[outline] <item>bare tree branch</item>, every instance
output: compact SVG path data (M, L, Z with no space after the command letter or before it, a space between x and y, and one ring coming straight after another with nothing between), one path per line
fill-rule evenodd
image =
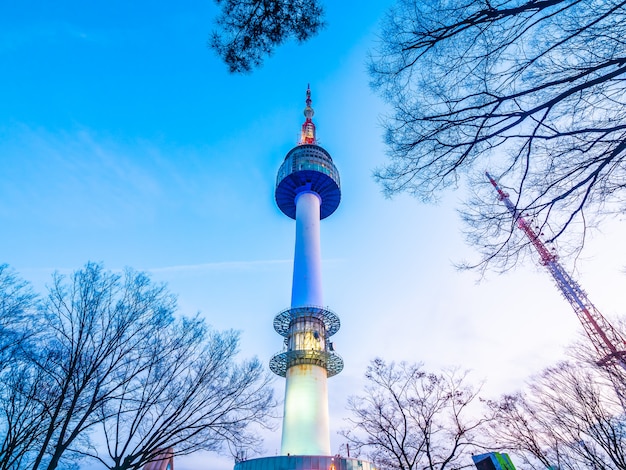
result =
M502 271L516 264L521 248L528 243L512 234L513 225L482 175L486 168L498 176L501 183L511 188L519 212L531 214L550 240L562 239L580 247L586 229L598 223L604 216L622 212L626 208L624 191L626 175L626 45L625 38L626 3L622 0L505 0L494 3L487 0L398 0L383 24L380 42L370 62L372 85L390 104L393 112L385 118L389 162L374 174L388 196L405 191L427 202L436 199L442 190L464 184L476 191L463 213L469 239L483 256L480 263L468 266L491 265Z
M316 34L324 27L323 10L317 0L216 0L222 11L216 20L218 29L211 34L209 45L227 65L231 73L244 73L262 65L264 58L271 55L276 47L293 38L299 42L304 42Z
M378 468L385 470L408 470L419 469L442 470L449 468L459 469L469 467L464 452L479 449L478 436L485 422L485 418L470 418L468 408L476 401L477 391L467 384L467 374L460 374L456 371L450 371L439 374L428 373L418 364L388 364L381 359L375 359L367 369L366 376L368 382L363 395L350 397L347 407L352 414L347 420L351 427L341 432L355 450L365 452Z
M226 448L245 448L257 444L256 436L248 429L251 424L265 425L275 403L268 376L257 359L237 363L238 334L232 331L211 332L198 317L175 319L176 301L163 285L154 284L145 274L127 270L121 275L106 272L100 265L90 263L69 278L55 275L47 297L30 317L32 334L11 349L13 353L0 370L0 470L23 468L52 470L73 460L94 459L112 469L139 469L170 447L177 456L200 449L222 451ZM23 285L0 269L0 305L22 313L35 299ZM103 431L105 449L90 442L91 433L99 428Z
M624 409L610 376L605 368L599 368L592 361L581 363L571 361L561 363L545 370L538 376L532 378L527 389L522 393L506 396L489 404L495 415L490 434L499 447L518 453L534 468L555 467L565 469L626 469L626 421L624 417ZM624 389L623 381L619 386Z

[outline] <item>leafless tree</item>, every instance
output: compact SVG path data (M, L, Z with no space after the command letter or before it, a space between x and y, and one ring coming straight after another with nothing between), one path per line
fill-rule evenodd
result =
M291 38L303 43L324 27L322 7L317 0L215 0L222 10L216 20L217 30L212 33L209 45L227 65L230 71L234 73L249 72L263 63L264 57L271 55L275 48Z
M225 441L241 438L243 446L251 441L246 426L254 422L264 422L272 403L272 392L258 362L254 360L238 364L234 362L239 337L233 332L210 332L198 318L175 319L176 301L164 286L153 283L145 274L127 270L121 275L105 271L100 265L90 263L70 277L55 275L47 297L33 317L33 333L7 365L0 390L0 469L24 468L52 470L79 458L97 458L111 468L138 468L164 449L175 445L184 453L201 447L216 451ZM98 428L104 429L108 458L100 457L104 453L92 436Z
M102 427L107 447L107 458L89 450L84 453L98 460L111 470L141 469L148 462L158 457L165 448L173 447L173 455L183 455L199 450L221 451L226 443L231 450L249 448L258 444L258 440L248 429L250 424L257 423L263 425L274 408L272 390L269 386L270 377L257 359L237 365L234 361L238 344L238 335L233 331L207 333L202 322L183 321L154 344L153 355L159 359L147 369L133 376L106 405L102 410Z
M47 403L53 384L47 383L45 374L40 370L32 368L27 362L17 359L10 361L0 375L0 470L14 470L28 467L41 443L41 437L45 431L49 410Z
M388 363L381 359L374 359L366 371L367 385L363 395L349 398L348 408L352 415L348 420L350 428L341 432L355 450L365 452L378 469L387 470L402 470L425 469L436 470L468 468L472 465L467 453L478 450L477 443L479 431L485 425L486 418L472 418L469 409L477 400L477 390L467 383L467 375L454 371L437 374L425 372L420 364Z
M606 370L595 365L570 362L564 362L545 370L537 377L532 378L526 391L513 395L509 395L489 404L496 417L492 424L490 434L498 446L519 454L534 468L557 468L565 470L579 470L592 468L600 470L626 469L626 423L625 410L620 400L611 377Z
M130 364L137 364L136 371L140 372L151 364L150 345L152 338L172 323L176 300L162 286L154 285L145 274L128 271L122 276L104 271L100 265L90 263L83 269L75 272L69 280L60 275L55 275L40 316L42 334L37 339L39 348L28 357L36 368L47 376L46 381L54 384L54 392L47 399L48 415L40 446L32 464L33 470L43 468L51 470L58 466L62 456L74 445L86 437L95 424L101 421L98 411L112 399L130 378L126 373Z
M32 334L31 325L31 317L36 305L36 296L28 283L21 279L5 264L0 264L0 372L7 363L6 356L11 354Z
M41 374L34 370L22 359L24 349L30 347L30 343L35 331L33 323L37 303L37 299L29 284L22 280L6 265L0 265L0 470L22 468L41 433L45 410L41 405L46 389L42 387Z
M499 269L507 269L515 263L520 245L528 242L514 232L511 216L497 200L483 173L488 168L508 189L520 213L530 213L550 241L566 233L583 237L588 224L598 222L601 216L624 211L626 198L626 41L626 12L624 0L398 0L384 21L377 50L372 54L371 73L373 87L391 104L392 112L384 119L389 162L375 174L388 196L405 191L425 201L436 200L444 189L468 182L477 193L465 210L470 239L483 254L483 261L492 260Z

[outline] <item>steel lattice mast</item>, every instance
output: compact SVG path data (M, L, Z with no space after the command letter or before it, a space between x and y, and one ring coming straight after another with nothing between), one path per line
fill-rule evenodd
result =
M487 177L496 190L500 199L512 215L518 226L526 235L540 256L540 263L547 268L564 297L570 303L600 358L597 362L600 365L619 365L626 370L626 342L622 336L598 310L592 303L580 286L564 269L558 261L558 256L547 248L528 222L524 218L511 201L508 194L502 189L490 174L486 172Z

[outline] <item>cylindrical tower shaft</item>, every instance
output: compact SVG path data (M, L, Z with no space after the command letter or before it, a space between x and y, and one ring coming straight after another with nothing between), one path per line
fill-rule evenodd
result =
M303 191L296 196L296 235L291 304L292 307L301 307L309 305L323 306L323 299L321 281L320 213L321 201L319 195L312 191Z
M327 372L324 367L308 364L301 364L290 367L287 371L286 376L285 396L281 450L281 455L331 455L330 447L327 378Z
M327 388L327 370L319 365L307 364L298 364L290 367L286 372L286 380L281 451L282 455L330 455L330 445ZM317 193L310 191L303 191L296 196L296 235L291 308L323 305L321 278L320 211L321 200ZM322 320L312 318L305 322L298 322L300 327L292 328L291 346L295 349L321 351L325 349L321 332L325 329Z

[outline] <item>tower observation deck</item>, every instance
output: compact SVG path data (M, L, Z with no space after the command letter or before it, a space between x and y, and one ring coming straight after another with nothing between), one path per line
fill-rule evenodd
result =
M341 197L339 174L329 153L321 147L315 144L301 144L289 152L279 170L277 175L276 198L277 204L283 213L292 219L296 219L296 196L303 191L311 191L317 194L321 200L321 211L320 218L323 219L331 215L339 205Z
M295 220L296 229L291 302L291 306L277 314L274 320L274 330L284 338L284 349L270 359L270 368L275 374L286 378L281 448L281 455L237 462L234 470L373 470L368 461L331 455L330 443L327 379L341 372L343 365L343 359L334 352L333 344L330 339L340 328L339 316L324 306L321 272L320 221L334 213L339 206L341 195L339 174L329 153L317 144L315 125L312 120L314 113L311 103L311 92L309 87L306 94L305 120L298 145L288 152L278 171L275 195L277 205L284 214Z

